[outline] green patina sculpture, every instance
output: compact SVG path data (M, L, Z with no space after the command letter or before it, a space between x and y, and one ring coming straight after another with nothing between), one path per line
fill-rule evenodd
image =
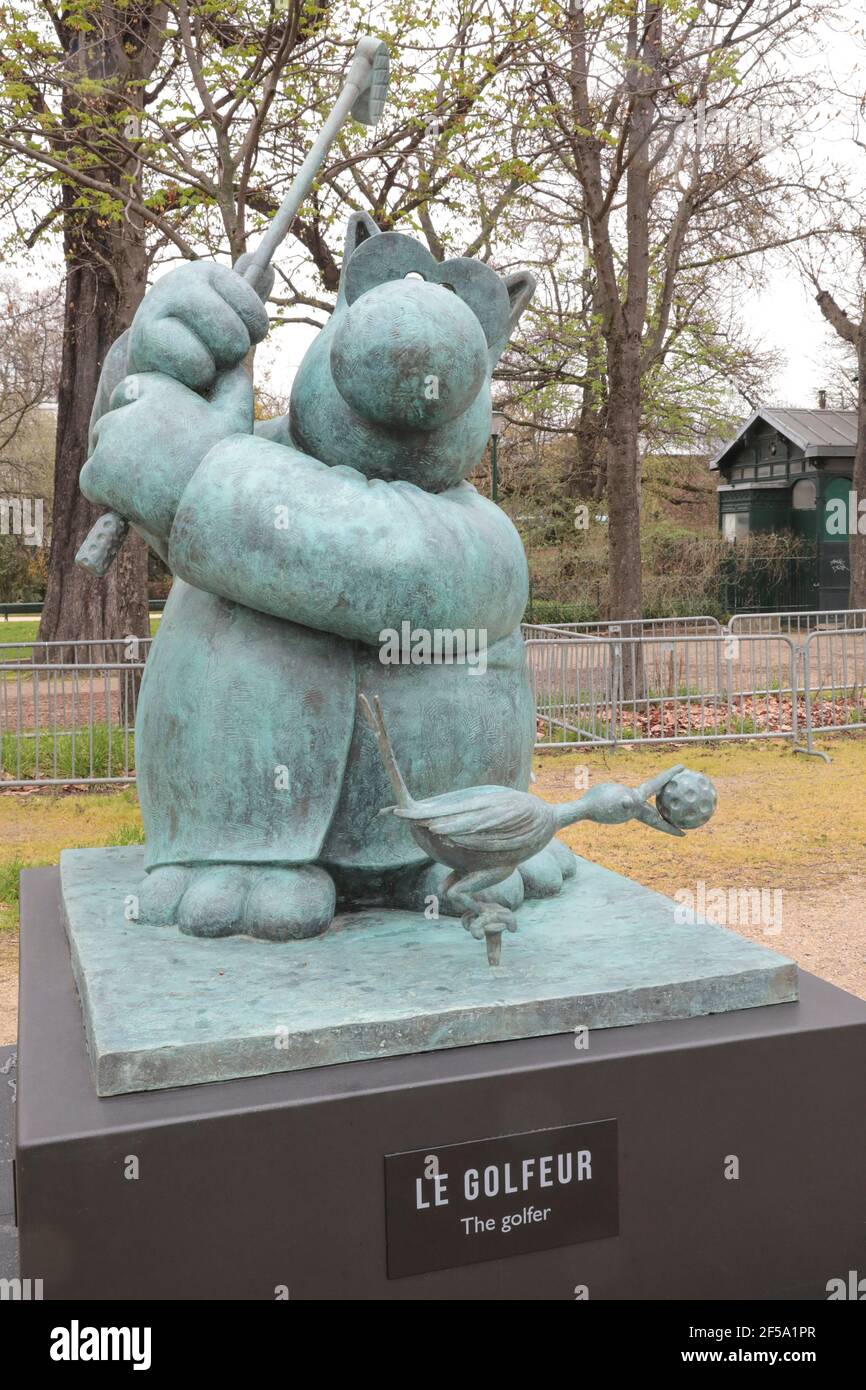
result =
M619 787L595 788L565 819L526 794L536 723L519 626L529 586L521 541L506 515L464 480L482 459L491 429L491 374L535 288L528 271L501 277L482 262L460 257L438 264L422 244L403 233L382 233L364 213L350 216L337 305L298 369L288 417L254 426L252 388L243 359L267 333L268 258L345 113L374 121L388 80L384 46L365 39L336 106L262 248L230 269L204 261L186 265L159 279L106 359L91 423L91 452L80 481L88 499L111 508L82 547L82 562L101 574L131 523L168 564L176 579L142 680L136 730L138 785L147 841L137 918L204 938L240 934L277 941L314 937L328 929L338 904L421 909L435 897L446 912L469 913L471 929L495 941L525 897L555 896L575 870L572 852L551 837L557 827L585 817L616 822L635 815L660 829L672 828L643 798L671 782L670 773L634 793ZM356 698L362 687L383 714L412 798L393 817L379 815L389 799L388 767ZM443 799L472 821L468 856L442 830ZM526 829L504 848L493 800ZM410 650L392 659L395 634L426 638Z
M483 457L491 427L491 374L535 288L528 272L504 276L466 257L437 263L417 240L350 216L336 308L300 364L287 418L255 424L245 357L267 332L268 258L343 117L374 121L388 78L383 44L363 40L336 104L262 246L234 267L191 263L160 278L103 364L81 489L107 509L82 548L81 563L101 575L132 524L172 568L175 582L141 682L135 749L147 845L63 853L62 903L98 1093L108 1095L495 1041L762 1006L797 998L796 967L788 960L707 922L682 923L675 903L574 855L555 832L581 819L617 825L632 818L672 835L705 823L716 805L710 782L678 766L635 789L606 783L559 807L527 795L536 719L520 627L529 585L521 541L506 515L465 481ZM488 963L499 963L502 931L522 925L507 954L509 969L492 972L452 918L486 941ZM245 938L293 944L270 951Z
M297 372L288 417L253 428L252 389L242 359L268 330L264 305L240 274L206 262L184 266L160 279L109 356L94 413L91 456L82 473L83 492L131 521L177 576L142 682L136 733L138 785L147 837L146 878L140 889L140 920L210 937L240 933L276 940L315 936L330 925L337 902L422 908L432 895L463 912L444 890L449 870L401 819L377 814L389 799L387 774L355 699L361 685L381 702L406 780L419 801L461 788L496 786L526 791L534 736L534 713L519 627L527 595L527 571L520 539L504 513L463 480L481 459L490 431L492 370L534 288L529 273L501 278L484 264L461 258L438 265L420 243L400 233L379 233L369 217L350 218L338 303ZM483 895L509 913L527 896L550 896L574 868L569 850L549 841L551 830ZM382 664L383 634L412 632L476 634L485 662Z
M389 792L375 740L355 711L359 684L380 697L407 776L420 797L482 782L527 787L535 718L518 627L528 592L521 541L505 515L463 480L481 459L489 435L491 371L533 289L528 273L501 278L482 263L459 259L435 268L424 246L356 214L350 219L338 305L298 370L288 418L253 429L252 392L242 359L268 328L264 306L240 274L201 262L170 272L147 295L128 335L111 349L94 415L92 453L80 479L86 496L126 517L166 560L177 577L142 681L136 735L139 790L147 836L147 876L140 890L140 919L203 935L242 933L278 940L315 935L330 925L337 899L420 908L446 878L398 820L377 815ZM407 623L416 631L478 633L485 651L483 664L382 664L381 635ZM563 883L559 858L551 853L495 890L498 901L514 909L525 893L549 893Z
M387 809L406 821L415 842L435 861L453 868L443 887L445 898L458 907L464 926L475 937L486 941L489 965L500 964L502 931L517 931L515 912L500 904L487 903L476 895L508 878L520 866L548 850L557 855L564 874L569 876L571 852L554 838L557 831L583 820L616 825L635 818L667 834L683 835L682 825L694 828L708 820L715 807L715 792L708 780L678 764L634 789L614 783L598 784L577 801L552 805L517 789L488 785L471 787L417 800L410 794L393 750L378 697L372 703L361 693L358 704L375 735L398 804ZM649 796L656 796L656 808L647 804Z

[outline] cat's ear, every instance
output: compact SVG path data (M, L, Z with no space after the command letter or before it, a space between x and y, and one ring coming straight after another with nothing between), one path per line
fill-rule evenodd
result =
M531 299L537 286L537 279L529 270L523 270L504 276L504 281L508 292L510 305L509 328L509 338L513 332L521 316Z
M489 358L492 370L505 350L521 316L533 296L537 283L536 277L529 270L522 270L498 277L499 281L495 319L495 329L488 334L489 350ZM501 294L503 284L507 293L507 298Z
M364 212L353 212L348 219L341 270L339 293L342 298L346 268L353 253L360 245L371 237L380 234L380 230L370 216Z

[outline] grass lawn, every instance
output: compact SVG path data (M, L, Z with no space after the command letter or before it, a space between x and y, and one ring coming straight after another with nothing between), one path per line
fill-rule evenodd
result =
M564 832L562 837L579 853L667 894L697 876L725 885L746 881L759 887L780 884L803 889L836 882L848 872L866 870L866 739L862 734L821 738L815 745L830 753L832 764L794 752L783 742L728 743L709 746L643 747L613 752L576 753L536 758L537 790L551 800L577 799L581 791L574 790L575 768L588 767L591 782L617 779L634 785L677 761L709 775L717 785L720 805L709 824L681 839L652 833L636 822L610 827L585 823Z
M781 889L784 906L782 933L768 938L761 927L739 926L735 929L798 960L802 966L866 998L866 739L861 734L823 738L819 744L833 756L832 765L792 752L786 744L767 742L664 749L657 747L538 756L535 791L551 801L576 800L575 771L588 768L590 783L616 779L634 785L677 760L712 777L719 791L719 809L707 826L681 839L664 836L636 823L612 827L581 824L562 834L575 852L669 895L702 879L708 887ZM142 838L135 790L63 796L49 793L0 793L0 1043L14 1040L14 981L17 964L17 886L20 867L57 863L62 848L132 843Z
M16 733L0 734L0 768L15 778L59 778L70 782L84 781L90 776L129 780L130 773L134 772L134 744L132 734L116 728L110 731L105 724L94 724L92 732L85 728L74 734L51 734L29 735L20 739Z
M31 645L36 639L40 620L35 617L31 620L9 622L0 620L0 645L3 649L0 653L0 661L29 661L31 657ZM150 628L152 636L155 632L161 617L161 613L151 613L150 618ZM12 651L5 648L8 642L14 644Z
M16 930L18 922L18 878L21 868L56 864L63 848L126 844L143 839L137 796L132 788L114 792L73 795L54 795L48 792L18 794L13 792L0 794L0 931Z

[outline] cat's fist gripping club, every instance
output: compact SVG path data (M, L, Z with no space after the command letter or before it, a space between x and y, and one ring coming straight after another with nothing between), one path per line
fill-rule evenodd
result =
M262 341L268 332L268 314L255 289L238 272L208 261L197 261L177 268L158 281L140 306L130 332L128 363L131 372L159 372L200 393L212 387L219 373L241 363L252 346Z

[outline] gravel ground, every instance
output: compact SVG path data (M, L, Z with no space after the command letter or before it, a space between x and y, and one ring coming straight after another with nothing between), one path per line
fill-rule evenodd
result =
M17 934L2 934L0 938L0 1045L16 1043L17 1035L18 942Z

